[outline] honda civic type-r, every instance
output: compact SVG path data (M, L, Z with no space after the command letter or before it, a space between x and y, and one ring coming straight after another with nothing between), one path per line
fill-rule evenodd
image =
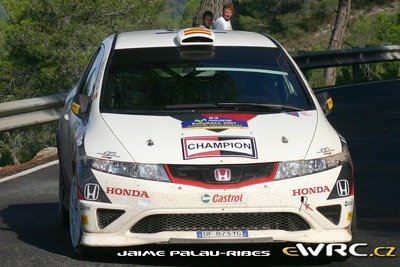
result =
M59 203L61 218L65 224L69 224L72 246L79 252L88 247L127 246L161 243L225 243L286 242L327 243L351 241L354 203L354 179L352 163L345 140L335 131L326 118L333 105L332 99L325 93L315 94L294 61L281 45L273 38L256 33L237 31L218 31L196 28L179 30L156 30L120 33L110 36L101 43L80 80L67 97L57 132L57 142L60 162Z

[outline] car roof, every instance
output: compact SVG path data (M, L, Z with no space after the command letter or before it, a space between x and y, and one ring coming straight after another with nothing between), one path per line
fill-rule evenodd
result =
M115 49L144 48L159 47L173 47L183 45L181 44L178 36L185 30L149 30L145 31L126 32L118 34L115 46ZM277 46L268 37L255 32L237 31L213 31L205 30L212 33L213 37L213 46L234 46L267 47L276 48ZM186 31L191 30L196 30L196 28L186 29ZM209 43L204 45L210 45Z

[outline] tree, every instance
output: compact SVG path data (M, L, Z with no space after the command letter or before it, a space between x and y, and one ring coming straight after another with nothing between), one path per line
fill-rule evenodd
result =
M183 28L191 27L193 25L194 13L195 15L200 5L200 1L202 0L188 0L186 3L186 5L184 13L182 15L180 23L180 26Z
M396 12L390 13L383 9L379 13L369 16L361 16L349 25L348 32L345 42L352 47L362 47L399 44L400 38L400 12ZM389 62L386 62L371 64L360 65L361 76L362 80L372 80L391 79L400 77L400 61L393 61ZM350 68L343 68L342 73L338 72L337 82L351 82L353 79Z
M338 9L336 18L334 26L328 46L328 50L337 50L341 48L344 39L345 33L346 28L349 17L350 12L351 0L339 0L338 5ZM336 68L327 68L324 75L325 77L325 82L327 86L335 85L336 81Z
M77 80L88 60L102 39L115 32L130 30L148 29L153 27L164 4L164 0L152 0L146 1L136 0L114 1L100 0L88 1L70 0L72 1L56 0L39 1L31 0L5 0L3 3L9 17L4 30L7 56L2 62L0 66L3 81L1 93L13 95L19 98L25 98L69 90Z
M207 10L211 11L214 15L214 19L215 19L219 18L222 14L222 8L224 4L228 3L232 3L232 0L201 0L200 5L193 19L193 26L197 26L201 25L201 21L203 13Z
M78 80L85 67L101 40L114 33L122 31L139 30L154 28L161 11L165 5L165 0L128 0L120 1L98 0L87 1L75 0L48 0L44 1L30 0L2 0L6 12L1 11L0 26L0 43L1 47L0 56L0 102L46 95L70 90ZM0 162L7 155L15 162L22 162L29 159L45 146L55 145L55 124L51 125L41 125L26 130L0 134Z

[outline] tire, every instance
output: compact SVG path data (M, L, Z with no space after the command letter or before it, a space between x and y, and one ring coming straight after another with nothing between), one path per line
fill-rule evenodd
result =
M62 225L67 226L68 226L69 222L69 212L67 208L66 208L64 204L65 194L65 189L63 176L62 172L61 163L59 163L59 197L58 201L59 207L58 213L59 211L59 217Z
M79 210L79 206L77 196L77 192L76 179L74 176L72 183L71 182L70 199L69 219L70 237L72 246L75 252L80 256L84 256L87 252L87 248L81 244L82 238L82 233L83 233L81 225L81 220Z
M356 232L356 206L354 202L353 206L353 210L352 221L350 227L350 231L352 236L352 240L351 241L346 243L347 246L349 246L353 243L355 242ZM345 257L341 256L335 255L334 260L338 262L343 262L347 260L351 257L350 253L349 252Z
M350 227L350 229L352 236L352 241L350 242L355 242L356 232L356 205L354 201L353 211L352 220Z

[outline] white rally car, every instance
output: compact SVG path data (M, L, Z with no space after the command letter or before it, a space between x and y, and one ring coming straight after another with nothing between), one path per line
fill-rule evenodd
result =
M127 246L156 243L218 243L291 242L320 243L351 242L354 201L354 180L352 164L345 140L334 130L325 117L332 107L332 99L323 94L316 96L292 59L279 43L270 37L251 32L231 31L213 31L197 28L180 30L160 30L120 33L105 39L96 52L79 82L69 95L57 129L57 139L60 163L59 198L61 219L70 226L72 246L79 252L86 247Z

